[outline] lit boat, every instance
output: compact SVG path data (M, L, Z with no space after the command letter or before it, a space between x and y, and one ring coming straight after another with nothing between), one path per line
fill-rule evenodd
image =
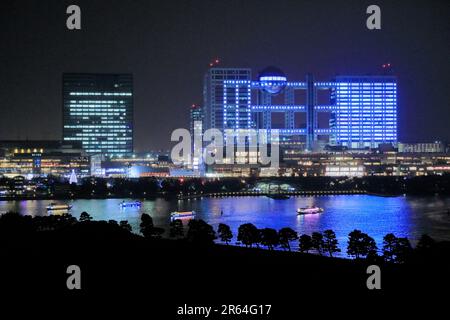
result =
M140 201L126 202L124 201L120 203L120 207L122 208L133 207L139 207L141 206L141 202Z
M182 218L192 217L195 216L195 211L186 211L182 212L176 211L170 214L171 219Z
M72 207L72 205L65 204L61 204L51 203L47 208L48 211L67 211L71 209Z
M298 215L311 214L315 214L320 213L324 211L324 209L319 207L306 207L302 208L298 208L297 211Z

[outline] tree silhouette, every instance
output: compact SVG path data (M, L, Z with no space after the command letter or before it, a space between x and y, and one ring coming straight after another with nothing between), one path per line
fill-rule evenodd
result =
M347 254L356 258L357 259L365 257L370 253L376 253L377 247L374 239L359 230L355 230L349 233L348 238Z
M279 243L279 238L278 234L276 230L271 228L265 228L260 230L261 238L261 244L267 246L269 250L273 250Z
M222 242L224 242L228 245L233 236L232 232L229 226L225 224L221 223L220 223L218 227L218 233L220 238Z
M393 262L395 259L395 253L397 241L397 237L394 234L390 233L384 236L383 241L383 246L382 250L383 254L383 257L386 262Z
M313 232L312 235L311 240L312 238L312 247L320 254L318 255L322 255L324 247L323 235L319 232Z
M117 226L118 224L119 223L115 220L112 219L108 220L108 222L109 224Z
M395 262L398 263L405 263L410 257L412 253L412 247L409 241L406 237L402 238L397 238L397 240L395 250Z
M290 251L291 251L290 242L291 241L298 239L298 234L293 229L289 228L283 228L279 230L279 241L282 247L286 249L286 248Z
M330 257L333 257L333 253L336 253L341 251L338 247L338 241L336 237L336 235L334 231L329 229L330 230L325 230L323 233L324 242L323 243L323 250L329 253Z
M202 220L190 220L188 224L189 229L186 236L187 240L193 243L203 245L208 245L213 244L216 237L213 227Z
M129 232L133 231L131 226L128 222L127 220L123 220L119 222L119 226L123 229Z
M154 226L152 217L149 215L145 213L143 213L141 217L140 231L144 236L144 237L149 239L152 238L160 238L163 233L164 233L164 229L160 228Z
M386 262L390 262L403 263L409 258L412 252L412 248L408 239L406 238L397 238L394 234L390 233L383 238L383 257Z
M259 244L260 240L260 234L258 229L254 225L250 223L246 223L239 226L238 231L238 235L237 240L241 242L243 244L248 247L248 246L252 247L254 243L255 244Z
M92 217L86 212L82 212L80 215L79 220L80 222L84 222L91 221L92 219Z
M310 250L313 248L312 237L306 234L304 234L299 237L299 251L303 253L304 252L309 253L309 249Z
M184 229L182 221L179 219L175 219L170 222L170 237L183 237L184 235Z

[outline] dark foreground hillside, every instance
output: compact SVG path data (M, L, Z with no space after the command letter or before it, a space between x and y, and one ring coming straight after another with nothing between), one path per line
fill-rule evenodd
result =
M38 232L22 219L0 225L0 261L2 301L6 305L9 300L25 306L32 302L40 304L42 312L57 306L68 305L69 310L97 309L112 312L124 312L129 315L142 311L147 315L144 319L204 319L204 316L177 316L177 308L186 304L194 306L209 306L221 310L222 304L249 305L272 304L270 316L241 315L237 316L214 315L219 319L300 319L305 312L320 314L352 313L357 307L363 306L372 312L384 310L384 306L392 305L401 309L408 306L398 301L420 301L446 290L450 269L446 257L449 253L448 246L442 243L425 255L416 257L404 265L382 265L382 290L368 290L366 284L368 262L322 257L314 255L219 245L199 246L180 240L147 239L130 233L116 225L103 222L81 222L49 231L42 230ZM78 265L81 269L81 290L68 290L66 286L66 268L70 265Z

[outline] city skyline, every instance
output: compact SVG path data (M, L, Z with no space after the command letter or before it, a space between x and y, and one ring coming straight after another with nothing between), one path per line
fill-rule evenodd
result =
M26 139L44 139L53 140L61 138L61 76L65 72L114 73L132 73L135 81L135 150L170 149L170 134L174 128L189 128L189 106L193 103L202 104L202 79L211 59L219 57L223 67L239 66L259 71L269 65L275 65L285 72L288 78L298 79L308 72L313 73L316 80L328 81L337 74L374 75L383 73L382 64L391 63L398 80L398 141L415 141L450 140L450 132L447 126L449 93L446 89L448 81L447 46L445 32L447 7L443 1L436 1L434 8L421 5L420 1L391 3L382 1L378 4L383 8L383 32L370 31L365 28L365 5L355 1L344 9L331 2L308 4L283 1L279 4L264 2L197 2L195 8L182 4L156 2L151 6L143 2L128 4L108 2L112 10L99 10L103 3L78 2L83 12L83 26L80 31L71 33L65 29L65 3L50 2L46 6L34 1L26 4L5 3L10 8L1 37L4 44L3 56L8 62L0 77L3 84L0 90L4 106L0 123L0 136L3 140ZM104 12L101 20L91 12ZM16 19L23 19L23 25L13 24ZM307 24L314 33L303 31ZM13 39L21 36L26 40L19 42Z

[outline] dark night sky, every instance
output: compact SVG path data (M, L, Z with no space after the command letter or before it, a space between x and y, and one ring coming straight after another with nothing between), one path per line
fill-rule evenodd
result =
M208 62L218 55L223 61L223 66L251 67L255 73L268 65L275 65L284 70L290 80L303 80L307 72L312 72L317 80L328 80L336 74L375 74L381 72L380 65L385 62L392 63L399 78L399 139L405 141L439 139L450 139L449 78L449 17L450 9L447 1L379 1L225 0L185 1L165 0L119 1L107 0L35 1L1 0L0 8L0 139L61 139L61 80L63 72L129 72L134 74L135 110L135 146L138 151L170 147L170 134L174 128L188 127L188 105L202 102L202 79ZM365 27L366 9L369 4L378 4L382 11L382 31L370 31ZM70 31L66 29L66 7L71 4L80 5L82 12L82 31Z

